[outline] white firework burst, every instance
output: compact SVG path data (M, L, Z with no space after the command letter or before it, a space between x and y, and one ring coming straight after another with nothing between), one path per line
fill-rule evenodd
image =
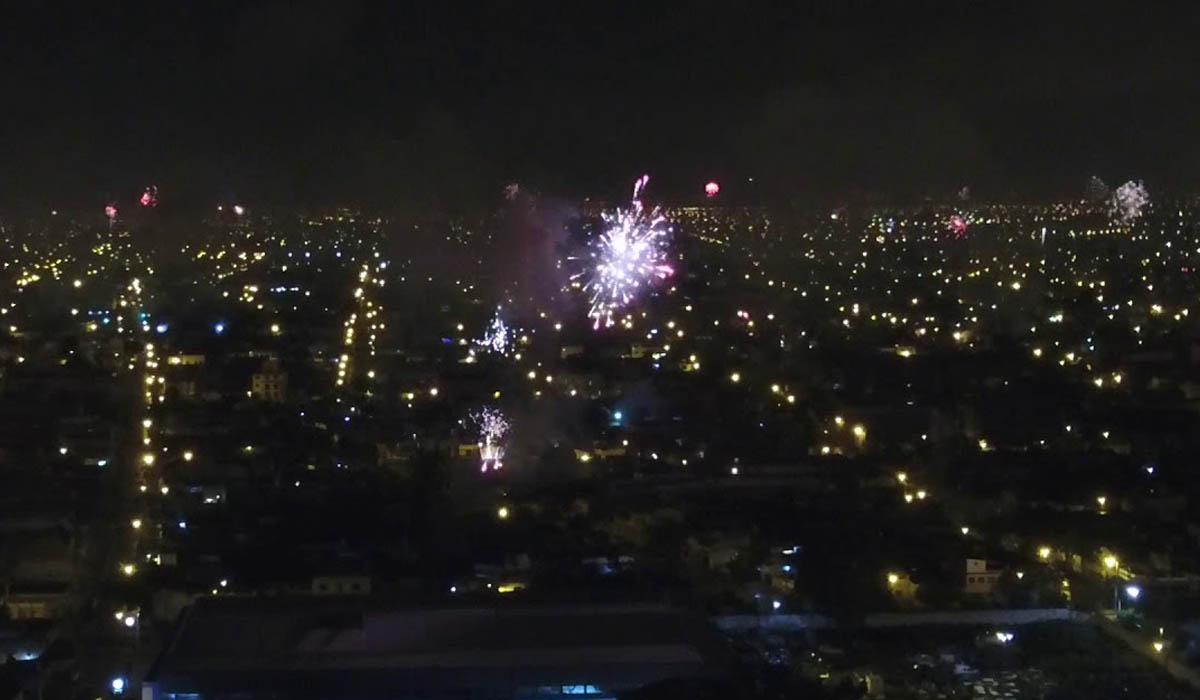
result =
M491 407L486 407L471 415L472 420L479 430L478 446L480 451L480 469L481 473L498 470L503 467L503 459L505 452L504 439L510 428L510 424L499 409Z
M1135 182L1131 180L1120 186L1114 191L1110 200L1110 211L1113 216L1121 218L1125 223L1130 223L1141 216L1144 208L1151 200L1148 192L1141 181Z
M587 277L583 288L590 296L589 317L593 319L595 328L612 326L615 312L630 303L641 289L655 279L665 279L675 272L667 260L666 244L672 229L658 207L647 211L640 199L640 194L650 178L644 174L634 185L633 198L629 209L617 209L614 213L602 215L606 230L598 238L589 257L592 267L572 278Z
M502 318L500 309L498 307L496 312L486 329L484 336L474 341L477 346L488 352L503 355L507 355L511 347L512 337L512 332Z

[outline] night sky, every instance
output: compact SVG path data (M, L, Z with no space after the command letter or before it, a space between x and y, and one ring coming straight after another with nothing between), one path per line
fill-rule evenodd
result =
M1141 178L1154 190L1190 193L1200 181L1200 85L1194 77L1200 56L1200 7L1031 2L889 2L862 0L772 4L787 12L756 3L562 2L558 3L242 2L13 2L0 26L0 202L7 206L93 208L112 198L132 198L148 183L162 187L164 205L235 199L273 205L354 203L391 208L473 206L497 199L506 181L569 197L622 195L636 174L649 170L663 196L690 197L714 177L744 196L826 199L943 196L965 184L984 197L1079 195L1093 173L1111 184Z

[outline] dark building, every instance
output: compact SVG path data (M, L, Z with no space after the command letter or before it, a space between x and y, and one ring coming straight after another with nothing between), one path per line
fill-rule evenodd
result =
M225 697L420 698L459 698L539 700L553 698L604 699L666 681L720 680L726 668L722 641L704 618L657 606L446 608L402 609L362 600L257 600L203 599L184 613L177 631L145 681L143 699L194 700Z

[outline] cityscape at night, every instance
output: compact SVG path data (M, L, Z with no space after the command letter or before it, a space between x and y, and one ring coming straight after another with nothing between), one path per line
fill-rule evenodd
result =
M808 3L786 16L655 9L420 11L353 2L127 5L81 19L59 3L30 3L1 34L14 103L0 140L0 582L0 698L426 698L637 700L676 698L1200 698L1200 313L1200 152L1191 125L1200 97L1162 66L1200 60L1185 22L1140 15L1121 29L1063 8L882 2ZM1128 106L1174 90L1176 115ZM1011 77L1038 57L1046 69ZM1084 61L1105 37L1110 53Z

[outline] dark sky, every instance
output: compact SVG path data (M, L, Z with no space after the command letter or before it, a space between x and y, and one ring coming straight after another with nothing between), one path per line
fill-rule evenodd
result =
M1199 12L1195 4L1005 2L839 1L785 3L579 2L358 2L347 0L276 2L68 2L13 0L0 24L0 203L92 207L110 198L131 199L148 183L161 186L164 203L230 199L277 204L355 202L388 206L444 206L497 199L503 183L513 180L567 197L622 195L636 173L651 171L662 194L692 195L708 177L734 184L752 176L762 193L792 197L904 196L949 191L968 183L979 196L1078 194L1091 173L1111 183L1143 177L1152 188L1190 191L1200 180Z

